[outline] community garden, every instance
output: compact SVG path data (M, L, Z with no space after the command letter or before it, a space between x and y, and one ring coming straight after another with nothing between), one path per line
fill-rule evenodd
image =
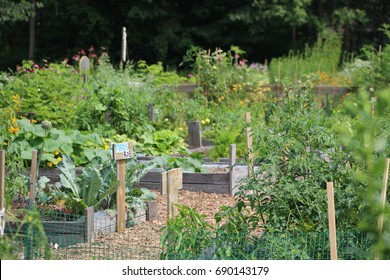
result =
M1 217L4 234L0 239L0 259L294 259L331 259L327 186L333 184L338 259L390 259L390 199L388 187L390 119L390 44L376 49L368 45L356 56L341 53L341 38L337 33L327 32L302 52L272 59L269 63L253 63L245 59L245 51L233 45L230 50L191 48L185 55L179 72L167 71L161 63L149 65L145 61L131 62L116 70L106 49L92 47L60 62L42 62L24 61L15 72L0 73L0 113L1 187L4 187ZM228 174L233 167L248 166L249 173L233 185L231 193L221 194L179 190L175 216L167 217L167 194L160 188L152 190L143 187L142 180L149 173L179 169L189 173L208 173L206 162L214 161L216 166L230 155L234 143L236 160L223 170ZM125 160L125 179L126 229L118 232L116 221L119 183L118 166L113 158L113 143L130 143L135 146L132 156ZM189 122L200 122L202 143L196 150L190 144ZM30 194L32 182L34 186L34 195Z

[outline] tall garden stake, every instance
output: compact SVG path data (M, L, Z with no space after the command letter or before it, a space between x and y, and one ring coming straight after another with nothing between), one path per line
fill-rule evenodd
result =
M327 191L328 211L329 232L330 247L331 259L333 260L337 260L337 250L336 229L335 209L334 200L334 193L333 182L328 182L326 183Z
M381 195L380 200L381 206L380 204L381 210L381 212L378 218L378 230L379 234L381 234L383 230L384 220L384 214L383 214L385 207L386 200L387 188L389 173L390 162L390 158L387 158L385 161L385 168L383 177L383 181ZM376 253L375 259L379 259L379 255L377 254Z
M127 54L127 36L126 27L122 27L122 33L121 50L120 68L122 70L124 67L125 62L126 64Z
M117 165L117 178L119 182L119 187L117 191L117 232L120 233L124 232L126 227L126 223L125 190L125 185L126 181L125 177L126 171L126 159L133 158L134 145L130 142L125 142L123 143L113 144L113 156L116 161Z
M4 200L5 186L5 152L4 150L0 150L0 237L2 237L4 233L5 221L5 204Z
M234 194L235 190L234 191L235 185L235 173L236 155L236 144L231 144L230 147L229 166L229 193L233 198Z
M29 206L31 210L34 207L35 201L36 188L37 178L37 157L38 153L37 150L33 150L32 153L31 167L30 174L30 183L29 202Z
M250 125L251 121L251 119L250 112L246 112L245 116L245 120L247 124L246 133L246 140L248 156L248 177L250 177L253 175L254 171L254 159L253 150L252 133Z

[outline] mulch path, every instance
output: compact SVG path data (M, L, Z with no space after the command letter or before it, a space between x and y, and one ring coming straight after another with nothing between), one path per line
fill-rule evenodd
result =
M145 221L125 230L125 232L120 234L116 233L101 235L94 239L90 245L85 243L77 244L67 248L59 248L53 251L54 255L61 259L73 259L77 260L86 259L114 259L118 260L123 259L145 259L149 260L154 259L159 259L161 251L160 239L162 234L161 229L166 224L167 218L167 196L155 191L157 195L158 207L158 215L156 220L152 221ZM235 204L235 200L228 195L180 190L178 203L193 208L199 213L206 215L205 219L209 224L214 224L214 215L219 211L221 206L230 206Z

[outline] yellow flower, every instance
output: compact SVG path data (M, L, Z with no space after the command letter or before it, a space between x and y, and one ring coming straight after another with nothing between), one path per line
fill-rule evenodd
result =
M47 165L48 167L52 167L53 163L52 165L52 162L48 162Z
M13 102L15 103L19 103L20 101L20 96L18 95L13 95L12 98L13 98Z
M17 127L12 126L9 128L9 132L13 134L16 134L19 130L19 128Z
M33 217L32 216L28 216L28 219L27 217L28 222L32 222L33 221Z
M60 157L56 158L58 162L62 161L62 159L63 158Z
M60 150L56 150L54 153L54 155L59 155L60 154Z
M6 143L4 140L3 145L7 145L7 141Z

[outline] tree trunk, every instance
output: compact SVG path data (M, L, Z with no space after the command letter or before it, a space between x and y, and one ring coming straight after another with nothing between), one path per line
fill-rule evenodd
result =
M296 50L296 25L294 22L292 25L292 46L294 53Z
M28 59L32 60L34 58L35 48L35 33L36 13L36 0L32 0L33 9L33 13L30 17L29 22L29 42Z

